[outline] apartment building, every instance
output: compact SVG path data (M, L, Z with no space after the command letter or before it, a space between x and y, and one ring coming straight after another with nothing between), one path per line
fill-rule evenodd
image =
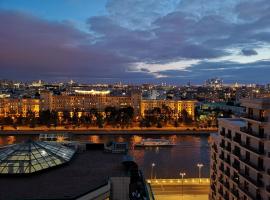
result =
M99 111L104 111L106 107L110 106L118 108L126 107L130 106L134 108L135 115L139 114L140 106L141 94L137 92L132 93L128 95L112 95L108 92L103 92L87 91L82 92L82 91L71 94L67 93L63 93L59 95L55 95L50 92L46 91L42 92L40 97L42 110L53 110L58 112L65 111L73 111L78 110L83 112L92 109L96 109Z
M0 98L0 117L5 117L9 116L13 117L17 117L21 115L21 116L26 117L29 112L30 112L34 113L37 118L39 116L40 106L39 99L23 98L15 98L17 99L9 98Z
M144 116L146 111L149 110L156 108L163 108L161 107L165 106L169 107L172 110L175 115L181 114L182 110L184 110L184 108L194 121L195 115L195 106L197 102L198 101L190 100L161 100L143 99L145 100L141 100L140 109L141 109L140 112L141 116Z
M60 94L54 94L49 91L44 91L40 93L40 99L33 99L29 98L25 99L13 98L0 98L0 117L15 116L21 115L25 117L28 111L33 111L38 118L39 111L51 110L49 111L55 111L59 113L60 116L63 111L68 111L72 114L76 111L81 113L90 111L92 109L96 109L99 111L103 112L106 107L110 106L118 108L121 108L130 106L134 108L134 113L136 117L144 116L146 110L157 108L161 108L164 106L168 106L172 111L174 115L181 114L182 110L186 110L190 117L194 120L195 116L195 109L196 101L188 100L143 100L141 97L141 93L135 91L128 94L121 95L117 95L111 94L106 91L94 91L78 91L73 93L63 92Z
M246 107L246 114L242 117L238 119L219 119L219 131L217 136L212 138L211 151L210 175L211 179L210 200L239 200L270 200L270 119L270 101L269 97L264 99L245 99L241 101L242 106Z

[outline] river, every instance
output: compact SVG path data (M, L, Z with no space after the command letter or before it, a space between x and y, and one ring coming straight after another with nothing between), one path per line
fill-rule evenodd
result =
M198 170L197 163L201 163L205 166L202 167L202 177L209 177L210 153L210 144L209 146L210 136L178 135L106 135L102 135L77 135L73 136L73 140L80 141L87 141L97 143L105 143L110 141L123 142L128 142L130 147L130 153L143 171L146 177L150 178L152 163L155 163L152 173L154 178L178 178L180 172L186 172L186 178L198 177ZM177 145L170 147L134 148L134 144L144 138L160 138L169 139ZM0 146L17 143L19 143L30 138L34 140L38 139L38 135L19 135L13 136L0 136Z

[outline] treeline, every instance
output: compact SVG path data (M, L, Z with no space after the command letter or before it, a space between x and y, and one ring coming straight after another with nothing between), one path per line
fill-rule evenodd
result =
M177 127L181 125L181 124L185 125L189 125L193 123L192 116L191 117L185 109L184 109L179 113L177 113L169 107L163 104L162 108L157 107L152 109L146 110L144 114L144 116L140 121L140 127L156 127L160 128L168 126L172 126Z
M12 125L15 129L19 126L28 126L32 128L40 125L44 125L48 127L54 126L55 127L60 126L64 126L67 128L73 127L74 128L82 126L88 127L93 126L102 128L107 125L114 127L122 127L122 128L131 126L134 115L134 109L131 107L127 107L118 109L114 107L106 107L104 112L100 112L96 109L92 109L88 111L84 111L76 110L72 112L68 111L59 112L47 110L39 112L39 117L36 117L34 112L28 111L26 116L18 115L20 116L12 116L4 117L0 118L0 122L1 126L8 125Z

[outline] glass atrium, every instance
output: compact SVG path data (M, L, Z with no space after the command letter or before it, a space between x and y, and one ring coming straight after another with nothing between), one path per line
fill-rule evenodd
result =
M23 143L19 144L12 145L1 150L0 151L0 174L27 174L35 172L66 163L71 159L75 152L75 150L69 148L57 143L28 141Z

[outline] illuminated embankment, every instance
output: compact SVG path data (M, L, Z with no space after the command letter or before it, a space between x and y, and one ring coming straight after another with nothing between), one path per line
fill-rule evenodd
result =
M196 178L188 178L184 179L153 179L151 180L149 179L146 181L152 185L184 185L210 185L210 179L208 178L200 178L202 179Z

